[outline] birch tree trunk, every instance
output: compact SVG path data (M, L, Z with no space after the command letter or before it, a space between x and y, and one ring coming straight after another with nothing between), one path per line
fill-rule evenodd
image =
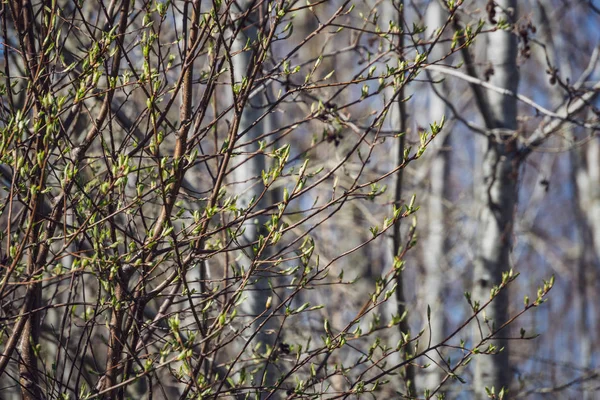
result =
M258 241L261 234L266 236L265 227L269 216L262 215L248 220L243 225L244 233L238 240L245 247L239 263L250 279L244 293L245 300L241 306L244 315L248 317L246 324L252 321L250 332L243 337L249 337L256 333L252 343L247 346L247 350L268 357L269 348L273 346L274 341L273 336L268 334L269 328L272 324L269 313L265 311L271 292L267 268L269 264L259 262L270 256L263 250L259 261L253 253L252 244ZM268 102L265 95L258 95L243 104L238 131L238 140L240 156L234 157L233 162L236 167L233 172L233 178L236 183L235 188L238 198L237 206L245 211L250 208L254 211L264 209L269 205L271 196L263 195L264 187L261 177L262 172L266 170L265 156L258 154L259 150L258 138L269 128L268 117L252 127L261 117L265 110L261 105ZM250 79L252 72L260 63L258 59L260 51L259 36L260 26L263 22L256 2L251 0L237 1L239 9L234 18L240 18L241 25L233 45L232 54L237 54L232 59L235 82L241 85L245 78ZM275 381L275 370L267 357L267 366L255 372L255 386L268 385ZM242 15L249 11L247 18Z
M579 338L578 342L581 362L586 369L592 367L593 352L594 348L593 337L594 327L590 318L590 304L592 304L590 296L594 287L589 282L595 282L593 270L598 268L600 257L600 189L598 185L600 181L600 144L595 137L582 149L573 150L571 157L575 184L575 197L578 201L574 211L578 221L579 240L577 266L577 280L575 288L575 302L579 315ZM590 398L588 393L584 393L582 398Z
M581 155L585 162L583 165L579 165L579 170L577 176L577 185L580 196L580 206L586 217L591 230L592 239L590 244L596 255L600 254L600 188L599 184L600 180L600 144L595 137L586 146Z
M482 305L489 300L491 288L501 283L502 273L511 269L509 256L511 250L515 207L517 199L517 186L519 171L519 163L515 138L514 134L517 128L517 106L515 98L488 91L490 118L485 118L493 125L486 127L492 131L488 138L483 160L483 189L480 193L479 240L476 257L474 261L474 279L473 298ZM517 49L517 38L512 32L501 30L489 34L488 58L494 72L490 80L490 84L516 92L518 81L518 72L516 63ZM479 350L486 351L490 344L496 347L493 355L477 357L474 382L475 393L478 398L488 398L485 388L493 389L497 395L503 387L508 388L511 377L507 340L492 340ZM504 289L499 295L482 313L483 318L479 319L481 330L475 328L475 343L481 340L480 333L485 337L496 330L507 320L508 294ZM497 18L505 18L509 21L515 22L517 0L496 1ZM501 333L496 336L507 336Z
M444 340L444 306L442 300L446 248L446 231L444 201L446 194L446 183L449 173L449 153L446 148L450 143L448 132L442 132L438 138L430 145L434 151L433 156L430 161L429 179L430 185L429 197L427 205L427 235L425 239L424 260L425 272L424 285L422 289L424 302L430 310L429 322L426 320L424 339L426 344L436 345ZM444 25L447 17L438 1L432 1L428 8L426 16L426 37L430 39L434 38L438 29ZM438 354L431 353L432 362L428 368L423 370L422 389L434 389L441 382L443 370L437 365L444 365ZM444 116L446 109L445 102L431 89L429 98L428 115L428 122L440 122ZM436 61L445 56L440 44L434 47L429 55L429 60ZM433 81L440 81L443 77L438 74L431 74ZM442 85L438 84L435 89L439 94L444 95Z

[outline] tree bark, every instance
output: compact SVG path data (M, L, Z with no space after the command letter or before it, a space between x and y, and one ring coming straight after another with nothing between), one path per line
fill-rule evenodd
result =
M600 189L597 185L600 180L600 144L595 137L582 149L573 150L571 154L575 190L574 197L578 200L575 209L575 215L578 221L579 241L577 257L577 271L574 295L574 301L579 314L578 321L579 337L578 344L581 363L584 368L591 368L594 348L593 334L595 326L590 319L591 294L594 288L591 282L595 282L594 272L599 267L600 252ZM591 398L589 393L583 392L583 399Z
M386 102L394 98L393 102L390 107L390 123L392 131L398 136L395 143L394 166L399 165L403 162L407 129L407 115L406 111L404 83L399 87L390 86L386 89L385 98ZM398 59L403 60L404 42L404 0L397 1L392 0L384 3L383 12L387 19L393 21L399 31L394 32L396 37L390 39L397 48L399 53L397 55ZM396 283L396 313L400 316L404 315L407 308L404 277L403 271L397 270L395 275ZM393 226L390 252L393 260L400 254L403 243L401 228L401 220L397 219ZM394 193L394 206L398 208L402 207L403 184L404 172L402 168L395 174L393 183ZM415 381L415 369L413 364L407 364L404 370L405 389L408 397L416 396ZM407 316L398 325L400 336L410 334L410 329ZM413 346L409 343L405 343L402 353L405 360L413 354Z
M424 343L428 345L435 345L444 341L444 305L442 301L444 286L444 273L447 261L445 255L447 251L445 213L444 201L447 191L446 183L449 175L449 152L447 148L450 144L448 132L444 131L429 146L434 153L425 153L431 154L429 174L430 188L427 206L427 233L423 257L425 270L422 292L425 305L430 308L430 316L424 327ZM428 40L435 39L436 31L446 23L447 14L442 8L440 2L434 1L429 5L426 15L426 36ZM437 353L430 353L431 360L429 368L423 370L421 389L436 389L443 377L443 371L438 365L443 365L443 361ZM431 90L429 95L428 122L440 122L446 111L446 104L438 95L444 95L443 85L439 84L434 86L438 94ZM428 56L432 63L440 59L445 55L441 44L437 44ZM439 74L431 73L432 80L438 82L442 78Z
M274 334L268 334L272 325L270 313L265 311L272 292L269 281L268 264L259 262L270 256L265 250L257 257L253 253L252 244L258 242L260 235L267 236L265 225L268 221L268 215L262 215L250 220L246 220L243 226L243 235L237 239L245 247L239 264L250 278L244 292L245 299L240 308L247 319L244 324L251 322L251 330L245 337L256 333L253 341L246 348L250 358L254 359L257 355L266 356L274 341ZM271 196L263 195L264 187L261 177L263 171L267 170L265 156L260 154L258 139L269 127L268 116L256 125L252 126L263 114L266 110L260 105L268 103L266 95L262 93L233 108L242 107L237 135L236 152L243 153L232 160L235 165L233 178L238 196L237 206L245 212L250 208L255 211L267 208L270 204ZM232 47L232 54L236 54L232 59L236 84L241 85L246 77L251 84L253 71L261 63L258 59L261 48L259 41L260 26L263 22L261 18L260 7L257 2L250 0L238 1L239 13L233 17L241 19L239 30ZM276 371L269 356L266 366L255 371L255 381L258 387L263 387L261 397L264 393L264 387L271 385L276 381ZM239 97L234 96L234 101L240 102ZM245 17L241 16L245 13L249 14Z
M511 269L509 257L511 249L519 170L519 161L515 137L517 126L517 106L515 98L490 91L488 96L492 125L486 127L492 131L488 138L483 160L483 189L480 193L479 240L476 257L474 261L474 278L473 299L481 304L490 300L490 290L501 283L502 273ZM494 339L483 344L482 351L487 350L489 344L496 346L496 354L477 357L475 371L474 386L477 398L488 398L485 388L493 389L497 395L503 388L509 388L511 377L509 361L508 344L506 340ZM488 58L494 72L490 80L491 84L516 92L518 84L518 71L516 63L517 49L517 38L511 31L497 30L489 35ZM479 321L483 338L496 330L507 320L508 296L505 289L498 296L484 311ZM516 20L516 0L496 1L497 18L505 17L510 23ZM479 328L475 327L475 344L481 339ZM507 336L503 331L496 336Z

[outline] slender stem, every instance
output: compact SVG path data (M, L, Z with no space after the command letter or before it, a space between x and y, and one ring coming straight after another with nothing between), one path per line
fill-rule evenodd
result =
M400 134L398 138L396 150L396 161L397 165L403 164L406 136L407 120L406 107L404 99L404 84L402 84L398 90L397 101L397 110L399 117L397 130ZM404 290L404 279L401 271L397 270L395 277L397 285L396 291L397 311L399 316L405 315L406 307L406 296ZM392 256L397 257L401 250L402 243L401 232L401 219L397 219L393 227L393 235ZM395 177L394 205L399 208L402 201L402 190L404 169L399 169ZM409 396L415 396L415 375L414 366L408 362L405 369L405 377L407 389ZM404 19L404 1L401 0L397 6L398 20L398 25L402 28ZM400 335L405 335L409 333L408 318L404 317L399 324ZM405 360L410 357L412 353L412 346L407 342L403 350ZM404 34L398 34L398 40L397 47L399 51L403 51L404 45ZM399 54L399 59L403 61L403 54Z

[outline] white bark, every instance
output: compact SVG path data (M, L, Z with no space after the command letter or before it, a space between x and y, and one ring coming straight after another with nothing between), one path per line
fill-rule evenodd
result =
M577 281L574 300L579 314L578 318L580 357L583 368L588 368L592 366L593 344L592 340L594 329L590 320L590 282L593 282L593 269L598 267L600 259L600 189L598 185L600 181L600 144L596 138L588 143L584 149L576 150L572 156L577 203L576 210L577 225L579 229L579 247L577 264Z
M577 179L577 184L581 197L581 209L584 211L591 229L592 236L593 248L596 254L600 256L600 188L599 184L600 180L600 144L597 139L593 139L586 145L585 152L585 170L580 170Z
M242 335L246 340L256 333L253 340L247 347L248 354L253 357L255 352L265 355L274 342L274 335L269 333L269 313L265 312L268 299L271 294L268 277L269 273L265 271L268 266L255 259L251 243L255 243L262 233L266 237L265 226L268 216L262 216L249 220L243 224L244 234L237 240L246 247L239 262L247 274L253 269L244 294L245 299L241 306L241 311L248 318L243 324L251 323L251 329ZM245 210L250 207L253 211L264 209L268 206L270 196L261 196L264 188L260 174L266 169L265 156L256 153L259 148L257 138L265 132L269 125L264 120L250 129L252 124L260 118L265 110L258 105L266 103L265 95L256 95L244 107L239 125L236 146L242 144L239 150L243 154L233 158L233 165L240 165L233 171L233 179L236 183L235 189L238 196L237 206ZM255 65L255 56L259 52L258 37L259 11L253 11L244 21L232 47L232 54L237 54L232 58L235 82L241 85L244 77L248 77ZM276 380L275 371L269 364L266 369L261 367L255 374L254 380L257 386L270 385ZM250 7L256 4L253 0L237 1L239 9L234 18L238 18ZM270 255L263 252L259 259L265 259ZM249 50L242 51L249 44Z
M517 128L517 105L514 97L507 96L488 90L488 98L493 126L487 128L509 133L489 136L483 160L483 190L480 197L479 236L478 249L474 263L474 278L473 299L482 305L490 299L490 290L501 283L502 272L507 271L511 268L509 257L511 250L515 207L517 198L517 185L519 170L516 143L512 138L512 134ZM517 49L517 37L512 33L501 29L489 35L488 59L495 71L490 80L491 84L517 93L518 71L516 63ZM494 389L497 395L503 387L509 387L511 374L508 356L508 342L504 340L491 340L497 349L504 348L504 350L494 355L476 357L474 388L477 398L487 398L485 388ZM495 331L505 322L507 317L508 297L505 289L484 311L480 320L484 337ZM516 0L502 0L496 2L498 18L505 16L510 21L516 21ZM481 339L479 329L475 328L475 344ZM486 342L481 350L486 350L490 343ZM501 332L496 336L506 336L506 332Z
M425 343L435 345L442 342L444 338L444 309L442 299L444 272L446 264L446 231L444 203L449 164L448 160L449 152L445 149L449 144L449 136L447 132L443 132L430 146L429 150L433 151L429 169L430 191L426 210L427 214L427 235L425 239L424 259L425 275L422 290L424 303L431 309L430 320L426 322L424 337ZM437 353L430 353L431 361L429 367L423 371L422 376L421 389L436 389L443 377L443 371L438 365L445 365ZM426 16L426 36L430 40L434 38L438 29L445 23L447 16L439 2L433 1L428 8ZM429 98L428 115L428 122L440 122L446 112L446 106L443 100L431 89ZM442 47L438 43L428 57L433 62L443 57ZM433 80L438 81L442 78L439 74L431 73ZM435 90L443 95L442 85L438 84Z

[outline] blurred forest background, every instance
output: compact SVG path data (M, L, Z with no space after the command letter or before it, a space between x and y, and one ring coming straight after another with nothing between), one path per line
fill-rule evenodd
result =
M0 398L49 399L306 398L593 399L599 396L600 180L599 104L600 76L600 2L593 0L438 0L320 1L202 0L6 0L0 6Z

